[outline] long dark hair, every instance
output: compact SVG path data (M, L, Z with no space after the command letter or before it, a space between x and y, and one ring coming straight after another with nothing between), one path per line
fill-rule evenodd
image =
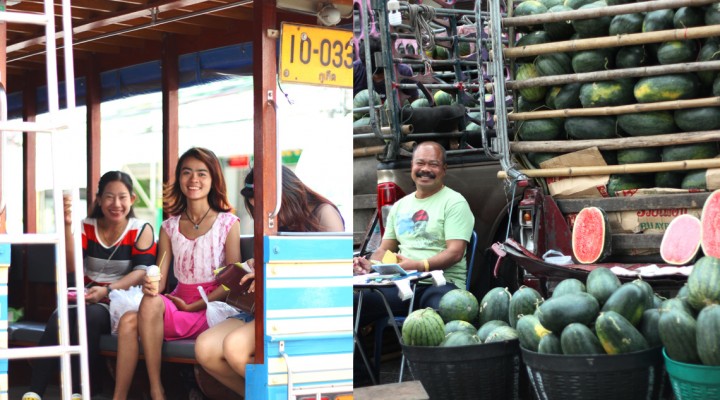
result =
M278 217L278 224L282 230L290 232L318 232L322 230L319 218L316 211L321 205L328 204L337 210L337 207L328 199L313 190L306 185L296 176L294 172L284 165L282 168L282 202ZM245 185L241 192L247 209L252 213L254 209L248 201L254 197L254 169L251 169L245 179Z
M99 204L99 199L104 192L107 185L112 182L118 181L124 184L131 196L134 194L133 189L133 185L131 177L127 173L120 171L108 171L100 178L98 186L98 192L96 193L93 208L89 216L91 218L96 218L96 219L104 217L103 212ZM135 217L133 206L132 205L126 218L130 218Z
M185 211L187 207L187 199L180 189L180 180L181 168L185 160L189 158L194 158L204 163L207 167L211 176L212 182L210 191L208 195L208 201L211 208L218 212L227 212L233 210L227 197L227 190L225 181L218 158L212 151L204 148L194 147L182 154L177 163L174 182L164 188L164 210L170 215L178 215Z

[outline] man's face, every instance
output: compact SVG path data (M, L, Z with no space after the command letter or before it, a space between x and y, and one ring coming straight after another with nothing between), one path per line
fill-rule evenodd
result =
M433 191L441 189L446 171L446 166L441 158L441 152L435 146L429 145L421 145L416 150L412 161L411 174L411 178L415 183L417 188L429 191Z

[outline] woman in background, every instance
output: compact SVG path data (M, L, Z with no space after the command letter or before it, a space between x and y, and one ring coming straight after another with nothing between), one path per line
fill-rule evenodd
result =
M245 396L245 372L247 364L254 361L255 341L255 325L253 316L242 312L203 332L196 341L195 352L197 360L208 373L238 394ZM344 232L344 222L338 209L331 201L309 188L289 169L289 168L282 166L282 202L278 217L279 231L288 232ZM254 211L254 175L251 169L245 180L245 187L241 190L247 210L252 215ZM247 274L242 278L241 283L254 278L254 274ZM250 259L247 264L254 267L254 260ZM249 290L254 292L254 281Z

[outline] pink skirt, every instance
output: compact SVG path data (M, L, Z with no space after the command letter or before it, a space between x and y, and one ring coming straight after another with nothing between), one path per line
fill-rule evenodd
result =
M163 295L162 298L165 304L164 323L164 340L169 341L184 339L193 339L208 328L206 316L206 309L195 312L180 311L171 300ZM182 299L188 304L201 300L201 296L196 286L202 286L206 293L212 292L218 285L215 281L211 282L194 284L185 284L179 283L171 294Z

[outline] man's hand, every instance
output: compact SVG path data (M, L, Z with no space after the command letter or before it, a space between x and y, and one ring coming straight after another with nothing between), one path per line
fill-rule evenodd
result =
M410 259L397 253L397 257L398 263L404 270L408 271L412 270L423 271L424 267L422 261Z
M371 272L371 267L372 263L367 259L363 257L353 257L353 275L363 275Z

